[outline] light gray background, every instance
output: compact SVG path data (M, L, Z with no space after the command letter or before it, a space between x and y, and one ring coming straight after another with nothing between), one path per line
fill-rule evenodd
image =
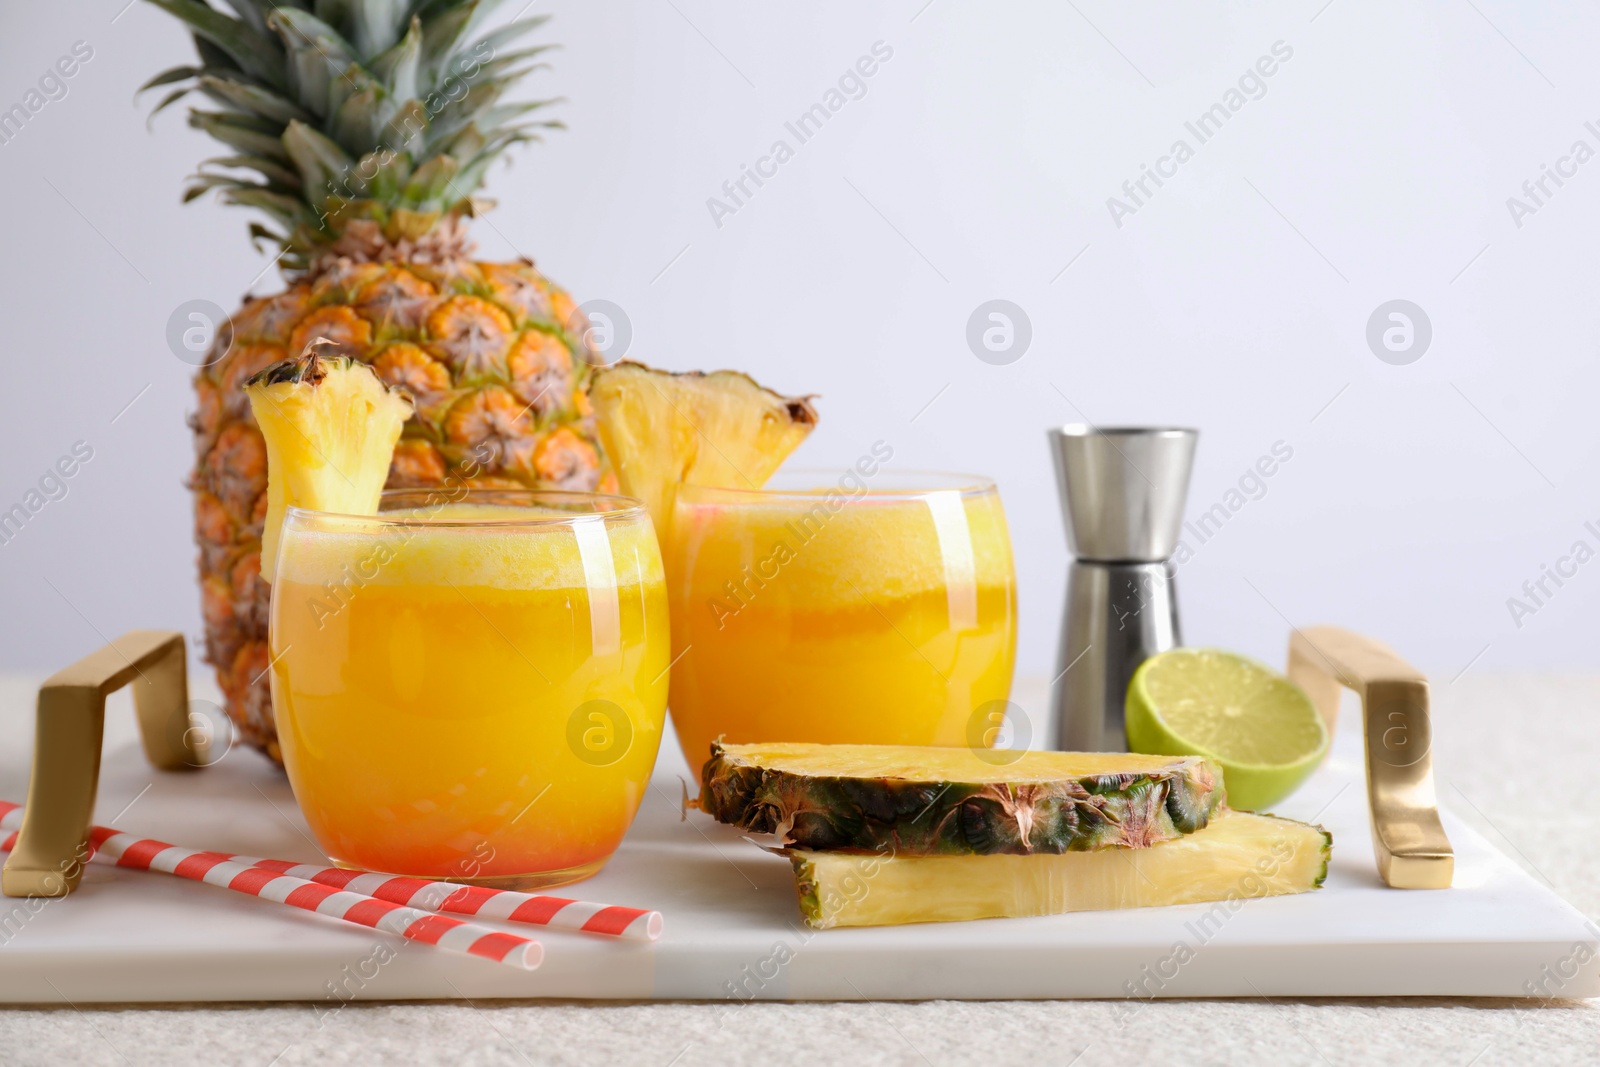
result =
M1392 6L1364 0L1212 4L892 2L799 7L660 0L538 4L565 50L527 93L570 97L560 114L572 127L492 174L488 191L505 205L476 228L487 257L528 254L579 297L616 301L633 321L631 356L671 368L736 366L785 391L821 393L822 427L795 462L847 463L881 437L896 447L895 465L977 470L998 477L1012 522L1022 601L1021 669L1050 670L1066 558L1043 431L1064 421L1183 423L1203 429L1189 514L1208 508L1279 440L1294 456L1180 572L1187 637L1281 660L1288 623L1339 622L1382 636L1438 678L1494 669L1593 668L1600 562L1588 564L1518 629L1505 602L1596 525L1596 231L1600 161L1589 162L1518 228L1506 200L1591 131L1600 15L1588 6L1458 0ZM190 298L222 304L281 283L245 239L246 212L177 200L184 176L215 148L171 110L147 133L133 87L193 53L177 25L142 2L11 5L0 18L0 109L14 103L79 39L95 56L0 154L0 194L10 210L0 274L6 314L5 388L0 391L0 511L12 505L79 439L95 456L0 554L0 667L54 667L129 626L199 629L188 502L190 370L166 349L167 316ZM894 57L734 215L715 225L705 202L769 145L880 39ZM980 362L964 340L969 314L996 297L1018 303L1032 320L1031 349L1006 367ZM1366 345L1368 315L1395 298L1416 301L1432 320L1432 347L1410 366L1382 363ZM1184 129L1280 40L1294 53L1208 144ZM1119 229L1105 202L1182 137L1196 155Z

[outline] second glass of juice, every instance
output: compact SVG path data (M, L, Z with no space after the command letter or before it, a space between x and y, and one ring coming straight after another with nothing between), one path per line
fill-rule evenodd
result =
M386 492L378 517L344 516L289 509L273 581L270 633L273 704L285 765L298 802L320 846L341 866L503 887L532 888L574 881L597 871L615 850L644 797L663 729L669 665L668 612L659 550L648 514L630 499L575 493L474 490L445 497L440 490Z
M1015 653L1015 579L1005 516L993 482L976 476L879 471L869 478L855 472L784 472L760 491L685 486L680 489L667 548L673 653L670 705L680 745L694 770L706 762L712 741L862 743L948 746L992 743L997 709L1009 696Z

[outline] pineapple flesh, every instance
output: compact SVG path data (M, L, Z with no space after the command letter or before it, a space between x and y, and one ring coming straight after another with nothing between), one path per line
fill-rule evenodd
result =
M785 850L794 868L800 909L807 925L819 929L1046 915L1088 911L1240 900L1305 892L1320 887L1326 877L1332 837L1320 827L1277 817L1222 809L1201 831L1145 849L1024 855L926 856Z
M268 469L267 507L262 534L261 577L271 582L280 532L288 506L351 515L376 515L396 443L414 407L408 396L385 384L369 366L347 357L322 358L314 350L300 359L277 363L249 379L245 391L265 443Z
M777 837L780 845L804 849L869 851L899 856L1028 855L1118 849L1146 849L1202 830L1221 805L1224 793L1221 769L1205 758L1091 753L973 751L962 748L857 745L716 743L703 770L699 808L723 822Z
M263 527L269 509L268 448L244 394L245 381L322 335L417 401L386 477L393 488L468 485L608 491L616 485L602 458L585 390L594 360L585 318L570 297L525 259L495 262L476 260L466 223L491 205L480 194L490 166L558 124L544 118L553 100L507 101L506 95L524 76L544 68L550 43L525 47L524 37L549 19L540 14L487 25L495 5L481 0L358 0L311 4L247 0L150 0L193 33L197 59L154 76L144 88L167 87L157 112L195 93L204 103L189 110L189 123L225 146L189 183L186 201L209 195L257 213L248 235L273 250L289 284L280 291L250 298L217 331L208 360L195 379L193 480L206 649L241 735L278 758L266 678L269 586L261 572Z
M661 537L668 537L676 488L683 483L739 489L759 489L816 426L817 414L808 397L784 397L735 371L669 373L626 361L597 372L590 394L603 447L614 465L622 491L643 501Z

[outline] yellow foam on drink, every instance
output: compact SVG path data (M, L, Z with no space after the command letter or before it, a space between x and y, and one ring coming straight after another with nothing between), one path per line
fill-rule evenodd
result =
M661 566L649 522L608 523L604 517L544 508L462 504L387 512L367 524L358 518L313 519L285 546L279 561L279 579L306 585L344 587L350 584L413 585L434 583L445 568L456 585L515 590L584 588L594 580L594 560L586 560L577 530L594 530L586 542L608 541L615 584L624 586L662 579Z
M727 554L728 558L697 561L697 571L708 571L707 561L737 576L744 566L783 556L782 545L795 559L777 564L792 597L822 601L864 595L888 600L943 589L951 584L1004 585L1012 579L1009 534L998 498L992 494L965 494L953 490L909 495L903 500L878 498L852 499L843 493L787 494L769 502L679 502L674 521L674 540L694 542L699 553Z

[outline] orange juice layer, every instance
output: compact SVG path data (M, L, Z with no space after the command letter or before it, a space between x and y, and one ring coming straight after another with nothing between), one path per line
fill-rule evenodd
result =
M663 725L669 657L666 600L658 552L648 524L606 526L592 518L580 537L569 526L538 529L406 529L385 533L287 532L274 589L272 653L274 707L287 769L297 798L320 844L340 863L377 870L437 877L488 879L597 867L619 844L647 788Z
M699 769L718 735L729 741L963 745L993 725L984 706L1009 697L1015 646L1015 595L1008 535L998 496L949 492L889 503L868 499L831 509L818 500L747 504L680 502L674 522L669 564L674 652L671 705L678 738L692 767Z

